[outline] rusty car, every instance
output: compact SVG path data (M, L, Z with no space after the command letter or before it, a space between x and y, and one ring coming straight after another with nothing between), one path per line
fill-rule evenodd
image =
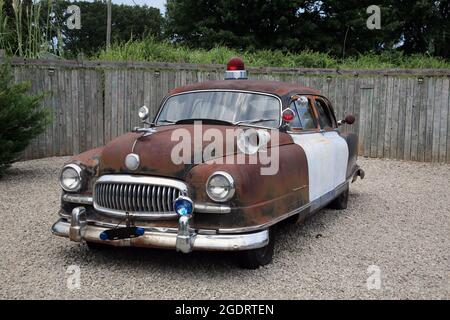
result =
M171 90L162 101L154 118L150 123L148 107L143 106L138 111L142 125L102 146L75 156L63 167L60 176L62 194L58 220L52 227L53 234L78 242L85 242L90 248L97 249L109 246L128 246L171 249L186 253L196 250L236 252L243 267L253 269L271 263L274 251L274 226L283 221L300 221L323 208L346 209L349 196L349 184L365 174L357 164L358 136L339 127L344 124L351 124L356 120L351 114L337 120L331 101L317 90L290 83L262 80L249 80L242 59L234 58L228 63L224 79L185 85ZM188 149L181 150L180 144L183 139ZM221 142L218 136L228 138Z

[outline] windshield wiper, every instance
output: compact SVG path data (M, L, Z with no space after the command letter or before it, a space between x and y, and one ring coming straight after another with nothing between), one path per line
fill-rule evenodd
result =
M162 120L158 120L158 122L169 123L175 123L177 122L173 120L169 120L166 119Z
M190 119L184 119L176 121L175 125L176 124L189 124L197 122L197 121L200 122L208 124L227 125L233 125L233 123L228 121L216 119L202 118L194 118Z
M279 121L277 120L279 119L275 119L264 118L260 119L244 120L239 121L234 123L236 125L242 124L243 123L252 124L260 122Z

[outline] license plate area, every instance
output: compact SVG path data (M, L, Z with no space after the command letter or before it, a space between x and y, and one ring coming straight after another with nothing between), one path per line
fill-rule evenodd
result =
M100 239L105 241L108 240L117 240L135 238L143 235L144 233L144 229L139 227L133 226L129 226L131 227L121 227L110 229L103 231L100 235Z

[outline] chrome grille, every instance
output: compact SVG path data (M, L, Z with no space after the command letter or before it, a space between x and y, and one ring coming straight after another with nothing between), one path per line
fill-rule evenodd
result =
M96 183L94 189L94 206L97 210L114 215L124 216L127 212L134 215L144 217L154 217L166 218L170 216L177 216L173 210L173 205L176 198L186 193L186 186L181 182L175 180L158 178L122 175L114 175L109 176L102 176Z

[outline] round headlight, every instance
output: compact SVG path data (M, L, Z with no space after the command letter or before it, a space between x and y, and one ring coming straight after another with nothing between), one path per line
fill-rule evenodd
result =
M80 191L82 183L81 174L82 169L77 165L73 164L69 164L64 167L61 172L60 179L60 185L65 191L72 192Z
M208 179L206 186L206 191L208 195L213 201L222 202L227 201L233 197L235 190L234 180L231 175L225 172L218 171L212 174Z

